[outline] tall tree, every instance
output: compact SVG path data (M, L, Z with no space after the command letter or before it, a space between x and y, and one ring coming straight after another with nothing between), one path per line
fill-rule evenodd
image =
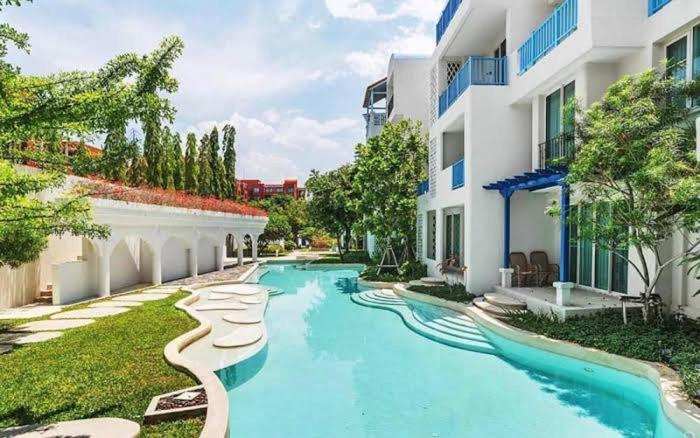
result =
M103 153L100 159L101 174L105 179L117 181L127 181L127 173L131 156L129 148L129 143L126 136L126 125L122 124L117 126L109 131L103 145Z
M225 177L223 186L224 197L228 199L236 199L236 153L235 149L236 131L234 126L226 124L223 129L224 157L224 171Z
M686 101L700 92L700 81L680 82L651 70L637 76L626 76L610 87L600 102L594 104L587 110L578 109L577 135L581 146L566 181L579 187L582 198L596 213L590 220L579 219L580 237L612 252L631 266L643 281L644 317L648 319L652 296L666 270L684 258L691 258L700 251L700 166L695 156L695 133ZM673 235L680 235L684 243L671 249L666 244Z
M163 185L162 170L162 165L163 155L161 137L161 127L155 117L149 116L144 125L143 130L145 134L143 152L147 164L146 175L146 182L152 187L160 187Z
M341 242L343 235L347 236L345 250L347 251L353 226L362 219L358 213L357 206L360 200L360 196L354 184L356 169L354 165L345 165L336 170L322 174L313 169L310 177L307 181L306 187L311 196L308 202L308 210L311 221L319 227L324 229L336 238L341 257L343 257Z
M215 126L209 136L209 162L210 164L212 177L211 182L211 191L212 195L218 198L223 198L222 193L222 186L224 181L223 166L220 155L220 147L218 130Z
M212 189L212 171L210 163L210 146L209 137L206 133L200 140L200 145L198 153L198 194L202 196L214 196Z
M195 133L190 133L187 135L186 146L185 164L184 175L184 188L188 193L193 194L199 193L198 186L199 188L199 167L197 149L197 141Z
M392 239L403 243L407 255L412 258L415 254L416 221L417 201L414 191L419 181L425 178L424 165L427 161L427 138L422 134L420 122L402 120L396 123L387 123L380 134L368 140L366 144L359 144L356 150L356 164L355 189L361 194L358 206L364 227L376 236L381 246L385 249Z
M173 173L174 185L176 190L184 190L185 173L185 163L184 158L182 152L182 140L180 134L176 133L173 138L173 147L172 147L174 163L173 168Z
M175 187L174 179L175 157L175 138L169 127L166 126L162 131L161 140L161 148L163 153L163 157L160 162L161 168L162 188L173 190Z

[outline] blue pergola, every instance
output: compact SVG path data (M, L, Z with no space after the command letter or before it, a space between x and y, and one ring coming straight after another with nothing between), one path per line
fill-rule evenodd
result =
M567 223L569 210L569 188L565 181L567 170L547 168L534 171L515 176L483 186L487 190L498 191L503 197L505 201L504 216L504 268L510 268L510 244L511 232L510 227L511 207L510 203L512 195L516 192L525 190L534 191L557 186L561 187L561 219L560 266L560 282L567 282L569 269L568 238L569 240Z

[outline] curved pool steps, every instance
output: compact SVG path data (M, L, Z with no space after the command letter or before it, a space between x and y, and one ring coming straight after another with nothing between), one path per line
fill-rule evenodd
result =
M526 310L527 306L526 303L506 295L499 293L485 293L484 296L484 300L489 303L495 306L500 307L507 309L520 310Z
M455 317L456 312L445 310L444 315L452 320L452 324L462 324L462 326L449 328L442 323L446 322L443 317L436 316L442 309L430 313L436 315L433 320L425 316L421 317L417 315L416 309L412 309L410 303L398 297L392 301L382 298L378 291L367 291L350 296L352 301L359 305L391 311L399 315L411 330L431 340L453 347L488 354L496 354L497 350L468 317ZM421 304L421 308L426 307Z
M525 313L526 310L503 307L499 305L495 305L483 298L478 298L473 301L474 306L482 310L488 314L496 318L503 319L507 319L517 314Z
M268 288L268 296L276 296L284 294L284 291L278 288Z

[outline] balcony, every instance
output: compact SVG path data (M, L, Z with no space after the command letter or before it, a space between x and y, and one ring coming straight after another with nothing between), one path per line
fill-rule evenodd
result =
M380 134L387 120L387 115L383 112L373 112L364 115L366 122L366 138L368 139L375 136Z
M441 17L436 26L436 43L440 44L439 43L442 37L447 30L449 26L451 21L454 17L462 2L462 0L448 0L447 4L441 15Z
M463 159L452 165L452 190L455 190L464 187L465 181L465 164Z
M532 32L527 41L522 45L518 51L519 57L519 75L523 74L532 67L550 51L558 45L577 29L578 25L578 0L566 0L563 4L554 10L554 11L545 22ZM651 2L667 2L671 0L648 0Z
M571 162L575 159L577 150L576 146L575 135L573 132L569 132L544 142L539 145L539 169L556 168L566 167Z
M442 116L469 87L473 85L492 85L501 86L508 85L508 58L474 57L469 58L457 75L440 97L439 102L439 116Z
M673 0L648 0L648 15L651 16L655 14L665 6L671 2Z
M425 180L417 184L416 193L418 197L419 197L429 192L430 189L429 180Z

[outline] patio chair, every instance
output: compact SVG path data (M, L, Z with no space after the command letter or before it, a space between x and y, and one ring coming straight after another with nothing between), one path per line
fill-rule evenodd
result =
M530 286L537 277L537 268L529 263L525 254L521 252L512 252L509 257L511 267L514 271L512 275L512 282L516 284L519 287Z
M535 266L537 271L537 286L552 285L559 277L559 265L549 263L547 253L543 251L533 251L530 255L530 261L531 265Z

